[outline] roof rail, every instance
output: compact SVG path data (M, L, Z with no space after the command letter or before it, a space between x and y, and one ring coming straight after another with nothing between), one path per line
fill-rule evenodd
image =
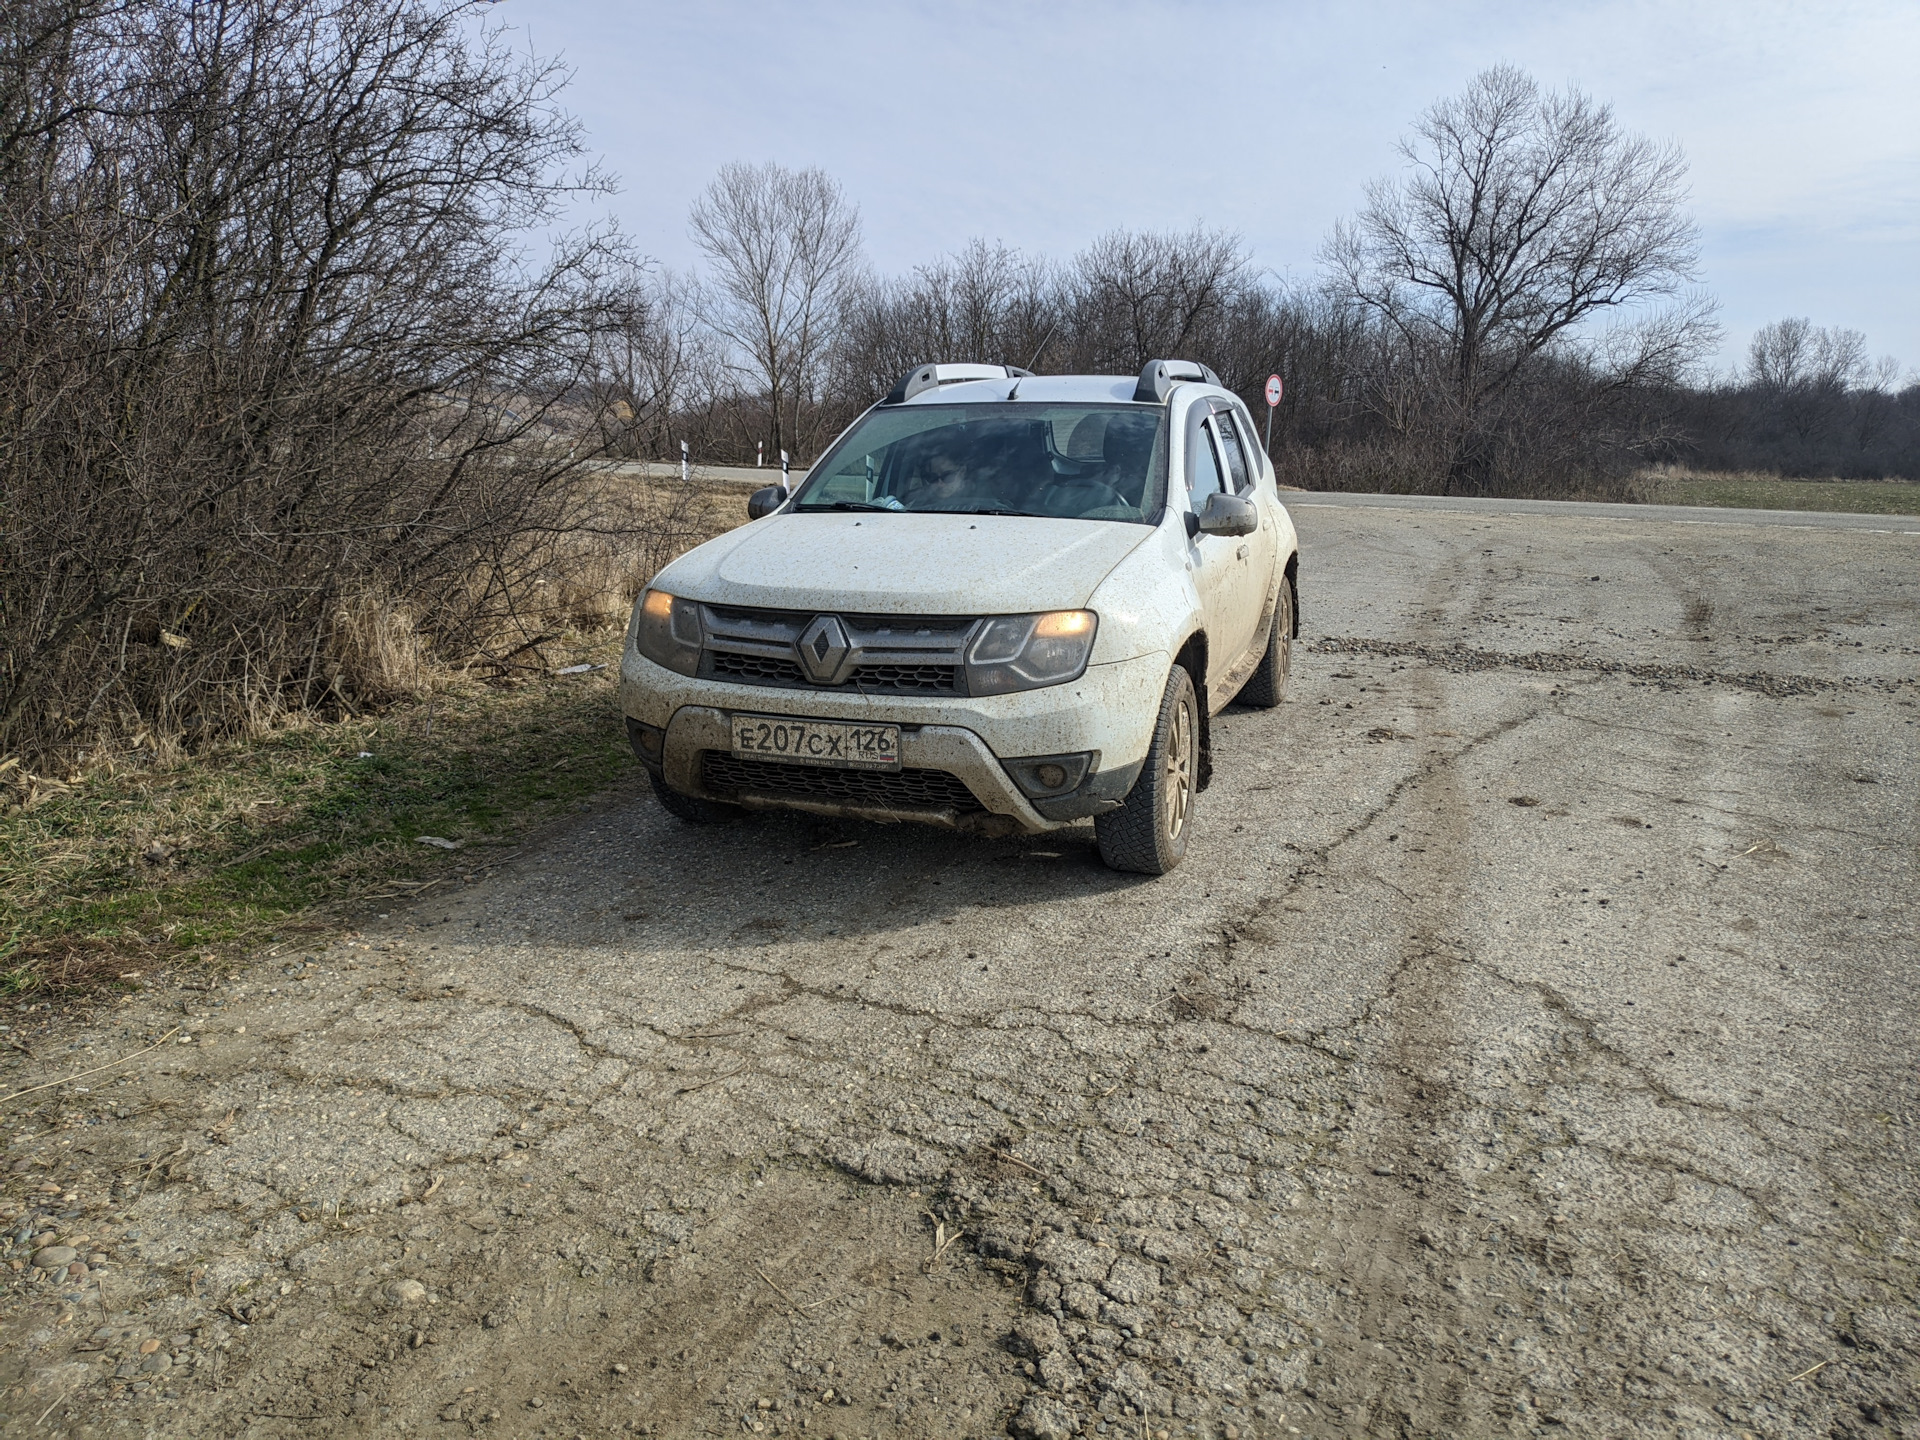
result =
M1160 404L1165 402L1174 384L1181 382L1201 382L1218 386L1221 382L1216 374L1206 365L1190 361L1170 359L1150 361L1141 371L1133 398L1137 402Z
M944 385L968 381L1009 378L1016 379L1032 376L1031 370L1006 365L962 364L922 364L904 376L880 403L886 405L900 404L927 390Z

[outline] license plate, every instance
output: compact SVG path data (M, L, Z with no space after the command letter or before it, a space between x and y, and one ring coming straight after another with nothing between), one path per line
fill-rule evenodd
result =
M899 770L899 727L745 715L731 716L733 756L818 766L870 770Z

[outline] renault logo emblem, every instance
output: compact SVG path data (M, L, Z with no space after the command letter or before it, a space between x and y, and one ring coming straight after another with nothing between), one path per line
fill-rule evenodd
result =
M841 673L853 648L843 623L835 615L816 616L801 633L797 646L799 663L807 678L815 684L835 684L845 678Z

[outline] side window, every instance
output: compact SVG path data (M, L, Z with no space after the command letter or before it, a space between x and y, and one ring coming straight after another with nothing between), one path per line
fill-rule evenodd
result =
M1230 413L1221 412L1215 414L1212 422L1217 430L1230 472L1234 493L1244 493L1252 486L1247 459L1243 452L1234 416Z
M1263 446L1260 439L1262 432L1244 403L1236 405L1234 414L1245 442L1247 456L1253 478L1256 482L1263 472L1265 460Z
M1205 503L1207 496L1224 488L1221 472L1212 441L1208 434L1209 423L1199 423L1204 411L1198 407L1190 413L1187 452L1186 477L1190 508L1197 513Z

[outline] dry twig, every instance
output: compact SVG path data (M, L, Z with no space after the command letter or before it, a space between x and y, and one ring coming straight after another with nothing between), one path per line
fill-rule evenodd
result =
M117 1060L74 1073L56 1080L22 1089L0 1098L0 1104L6 1103L25 1095L56 1087L93 1074L119 1066L162 1046L182 1028L177 1026L150 1045Z
M930 1212L926 1212L926 1217L934 1223L934 1249L923 1268L925 1273L931 1274L948 1249L961 1238L964 1232L957 1229L949 1234L944 1222L940 1221Z

